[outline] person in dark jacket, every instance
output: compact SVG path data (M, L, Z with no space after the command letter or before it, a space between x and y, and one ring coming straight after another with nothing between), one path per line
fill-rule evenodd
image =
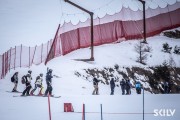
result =
M23 79L25 79L25 81L26 87L21 96L26 96L24 95L28 96L31 94L29 93L31 88L32 88L31 83L32 78L31 75L32 71L30 70L29 70L27 75L23 76L22 80Z
M53 79L52 73L52 69L49 69L46 75L46 80L47 88L45 92L44 96L47 96L49 94L50 96L54 96L52 94L53 87L52 89L52 77Z
M109 95L114 95L114 91L115 85L114 78L111 78L110 84L111 90L111 94Z
M164 93L167 94L169 93L169 83L166 81L165 80L163 87L164 85Z
M173 81L171 80L169 84L169 89L168 93L172 93L173 85Z
M18 79L18 72L15 72L13 76L12 77L14 85L14 87L12 91L13 92L19 92L17 91Z
M94 89L92 94L95 95L99 95L99 90L98 83L101 81L96 78L95 79L94 77L93 82Z
M129 79L127 80L126 81L126 95L130 95L131 93L131 86L132 86Z
M125 94L126 84L124 79L123 78L121 82L120 80L121 91L122 89L122 95L124 95Z

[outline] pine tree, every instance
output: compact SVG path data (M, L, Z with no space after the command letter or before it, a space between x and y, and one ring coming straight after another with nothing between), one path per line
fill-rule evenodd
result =
M147 59L147 55L145 50L144 45L142 42L138 42L140 43L136 44L134 48L135 48L136 54L137 52L139 56L137 58L137 62L141 63L142 64L146 64L146 62L145 62Z

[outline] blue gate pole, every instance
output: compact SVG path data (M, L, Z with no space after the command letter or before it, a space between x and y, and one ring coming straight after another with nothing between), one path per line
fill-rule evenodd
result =
M103 120L102 109L102 104L100 104L101 110L101 120Z

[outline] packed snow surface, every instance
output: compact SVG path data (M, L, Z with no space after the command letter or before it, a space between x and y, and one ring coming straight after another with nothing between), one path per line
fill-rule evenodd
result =
M90 48L81 49L77 50L66 55L58 57L50 61L46 66L43 64L37 66L33 65L32 67L28 68L18 68L9 72L4 79L0 80L0 120L49 120L48 105L48 97L35 97L31 96L23 97L12 97L15 95L20 95L20 93L9 93L5 91L11 91L13 87L13 83L9 80L15 71L19 71L19 77L18 90L23 91L25 87L21 82L20 78L27 73L28 69L32 70L32 75L33 79L31 84L34 88L34 83L36 76L43 72L44 76L44 80L43 83L45 92L46 87L45 76L47 71L47 67L53 69L53 74L61 77L58 78L53 77L53 94L58 96L59 94L62 98L50 98L51 104L52 120L78 120L82 119L82 107L83 103L85 104L86 120L101 120L100 105L102 103L103 120L143 120L143 101L143 95L137 95L134 88L132 91L132 95L121 95L121 91L120 87L115 87L115 95L110 95L110 86L99 83L100 95L92 95L93 86L91 81L87 81L79 77L75 76L75 71L83 71L83 69L94 68L98 68L100 69L104 67L113 66L117 64L121 67L129 67L136 66L144 68L148 66L154 66L162 64L164 60L168 61L171 57L174 59L176 67L180 67L180 56L175 54L172 51L171 54L162 52L162 44L166 42L173 48L177 45L180 46L180 39L171 39L160 35L153 37L147 39L148 46L152 47L152 51L148 54L147 65L142 65L136 62L137 54L134 50L134 45L140 42L137 40L121 41L120 43L106 44L107 45L96 46L94 51L95 55L95 62L88 62L76 61L73 59L85 59L89 58L90 54ZM180 112L180 105L179 107L180 96L175 94L168 94L170 95L160 94L156 95L145 92L144 97L145 95L145 120L178 120L180 116L178 113ZM75 112L71 113L65 113L63 108L64 103L72 103ZM155 109L162 110L160 109L166 110L166 114L163 113L164 116L155 116L154 111ZM171 114L167 111L171 109L176 111L173 116L166 116ZM37 89L35 95L38 91Z

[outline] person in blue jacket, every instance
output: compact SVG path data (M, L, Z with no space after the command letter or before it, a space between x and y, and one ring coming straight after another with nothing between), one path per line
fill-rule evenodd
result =
M135 86L137 94L141 94L141 90L142 86L140 82L138 81L137 80Z

